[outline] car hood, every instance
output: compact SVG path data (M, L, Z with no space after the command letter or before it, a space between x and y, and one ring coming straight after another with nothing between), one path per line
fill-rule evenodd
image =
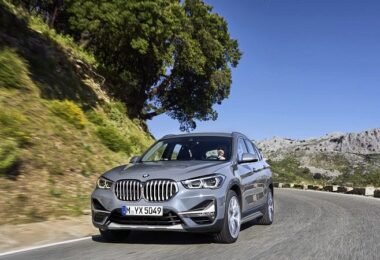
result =
M115 181L122 179L135 179L145 181L152 179L171 179L177 181L213 174L222 168L230 166L232 162L208 161L159 161L157 162L147 162L134 164L130 164L117 167L105 173L103 176L108 179Z

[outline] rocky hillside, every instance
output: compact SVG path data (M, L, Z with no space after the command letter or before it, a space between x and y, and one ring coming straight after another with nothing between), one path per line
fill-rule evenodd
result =
M118 165L127 163L131 155L138 154L154 141L143 122L127 118L127 108L123 103L113 101L107 93L107 76L98 74L96 61L93 56L80 48L71 38L57 33L46 25L40 18L32 16L16 8L7 1L0 0L0 220L0 224L37 221L69 215L79 215L90 206L89 197L99 175L104 171Z
M375 178L380 173L380 129L372 129L357 133L331 133L319 138L312 138L301 140L277 137L259 142L258 145L275 167L279 164L285 165L289 160L295 163L296 167L306 173L306 177L313 176L319 179L324 178L333 181L347 181L360 182L363 184L374 184L380 181L372 181L372 177Z

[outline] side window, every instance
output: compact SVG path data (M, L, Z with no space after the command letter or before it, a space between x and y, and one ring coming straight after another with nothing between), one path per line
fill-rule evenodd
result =
M257 147L258 146L254 145L253 146L257 153L259 157L259 160L262 160L263 158L263 157L260 151Z
M171 156L171 160L177 160L178 155L182 147L182 145L180 144L176 144L174 148L173 149Z
M248 151L243 139L241 138L239 138L238 141L238 151L237 149L238 160L241 160L243 153L247 153Z
M251 141L247 140L245 140L246 145L248 149L248 152L252 154L256 154L260 160L260 156L258 152L257 154L257 151L254 147Z

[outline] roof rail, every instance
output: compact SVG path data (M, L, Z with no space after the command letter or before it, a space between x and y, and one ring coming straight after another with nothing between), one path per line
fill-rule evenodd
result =
M177 136L174 134L168 134L164 136L160 139L170 138L169 137Z

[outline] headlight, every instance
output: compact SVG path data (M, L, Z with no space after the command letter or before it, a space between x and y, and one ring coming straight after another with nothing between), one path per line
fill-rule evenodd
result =
M192 189L199 189L204 188L215 189L221 187L225 178L225 176L221 175L211 175L213 176L208 176L200 178L186 180L181 182L185 188Z
M97 188L104 189L110 189L113 183L113 182L109 180L102 177L100 177L97 181Z

